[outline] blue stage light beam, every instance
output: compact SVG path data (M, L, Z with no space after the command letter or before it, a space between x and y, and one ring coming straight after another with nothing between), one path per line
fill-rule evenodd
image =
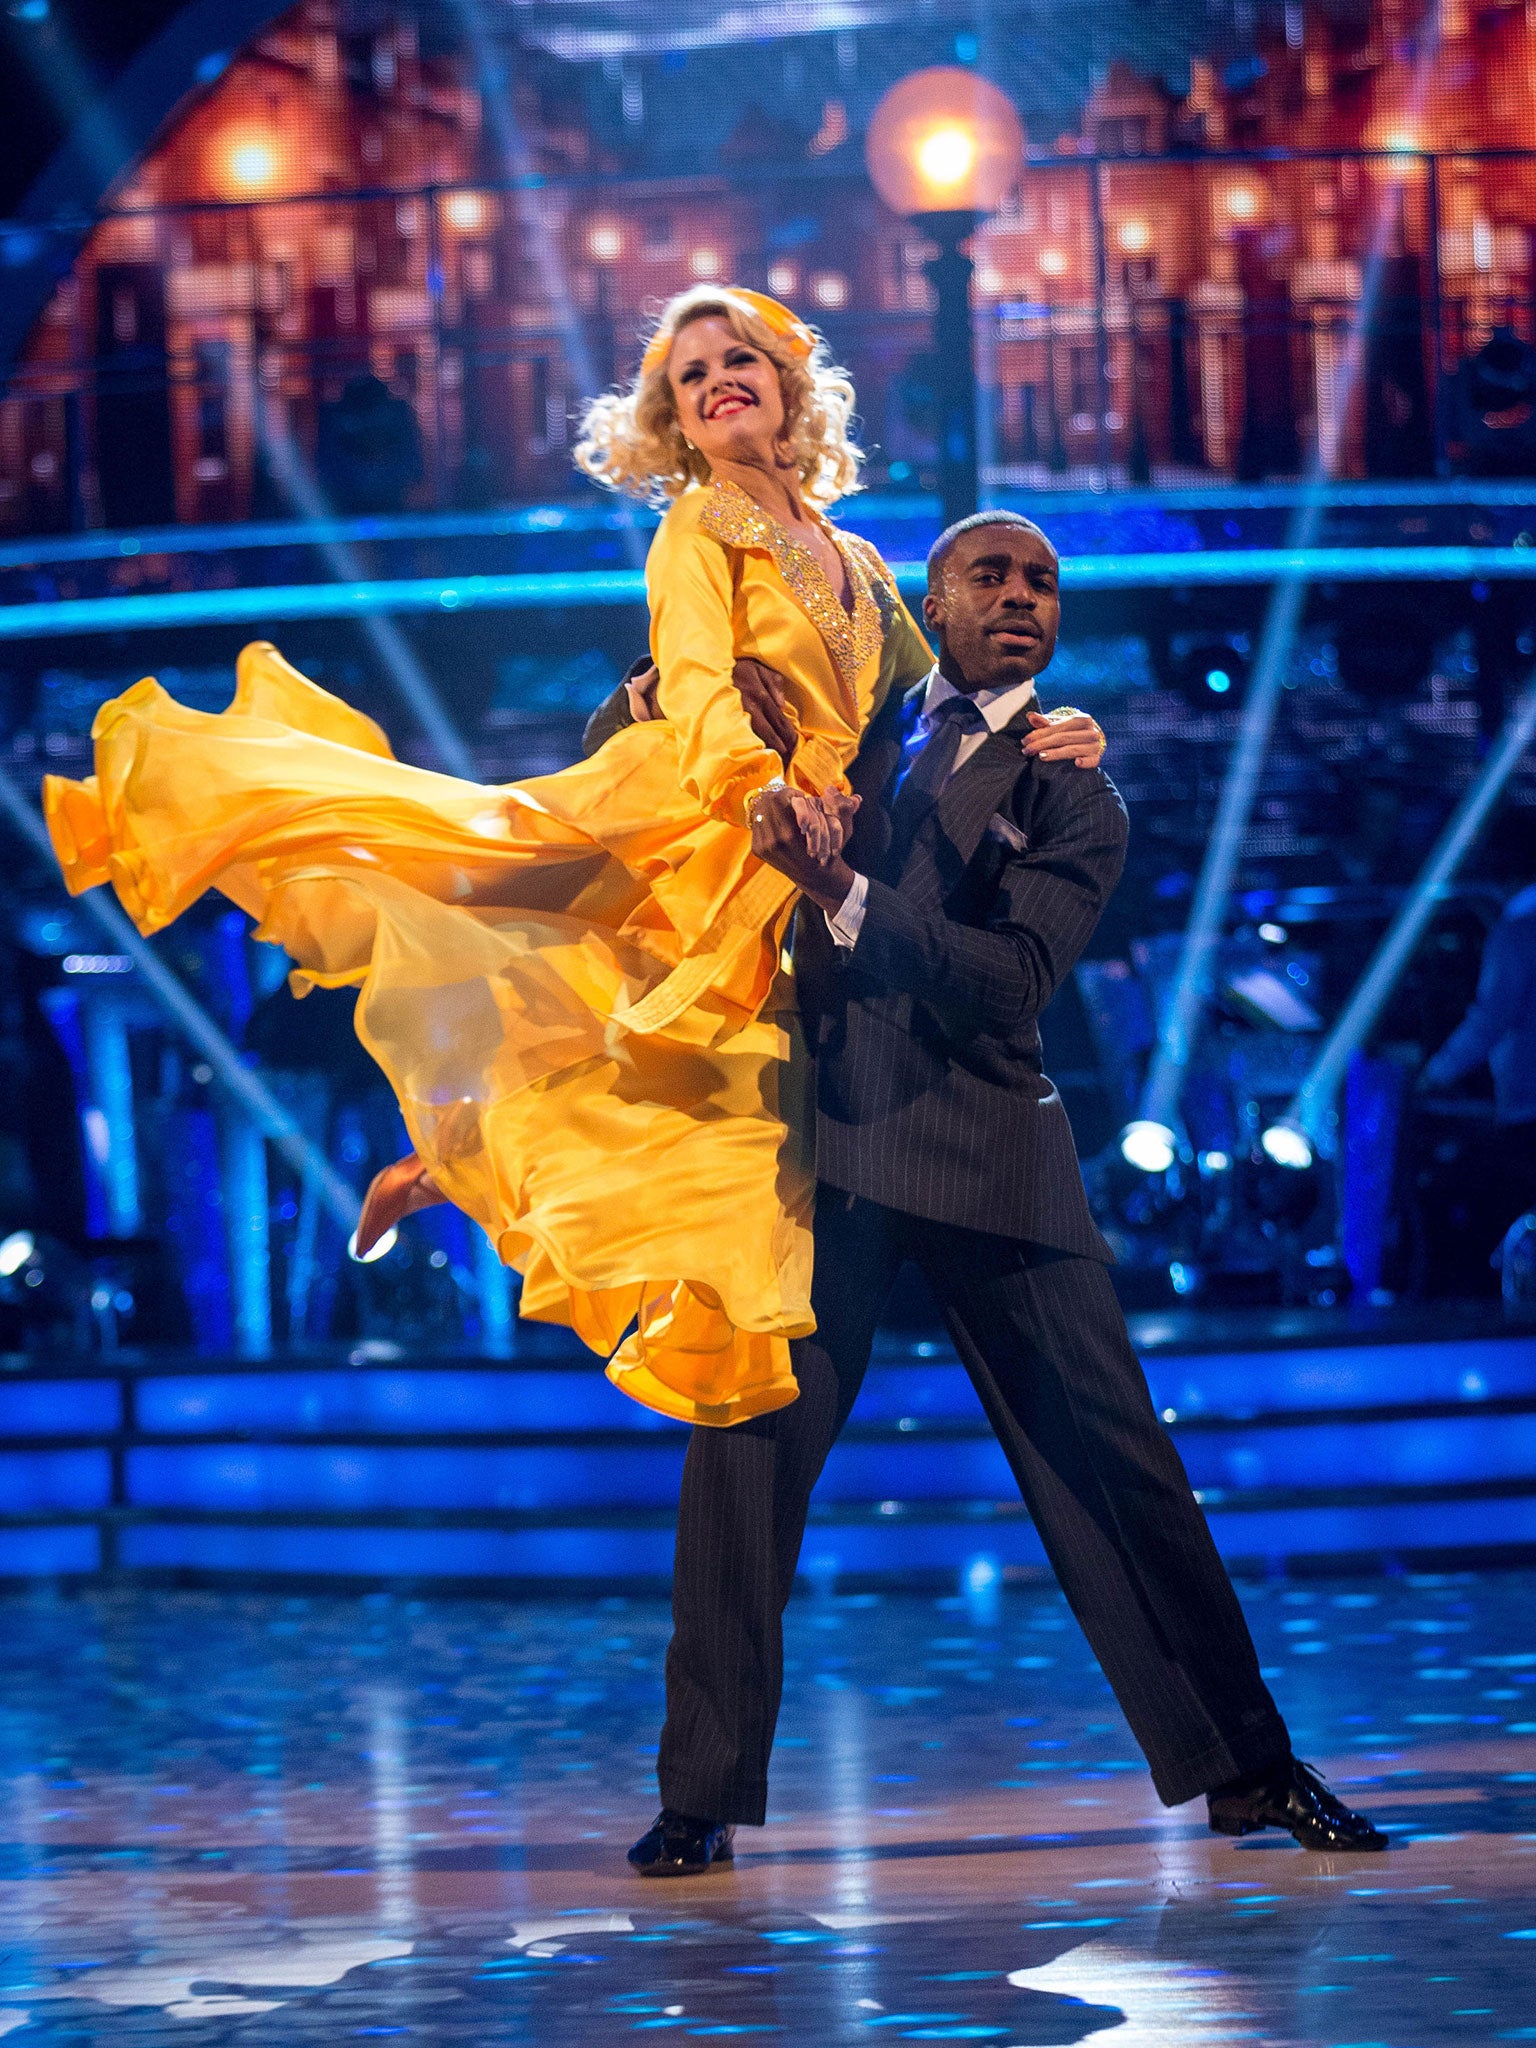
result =
M1257 658L1196 889L1175 975L1154 1047L1136 1117L1122 1137L1122 1152L1134 1130L1142 1147L1148 1127L1164 1131L1173 1141L1179 1129L1183 1083L1213 982L1215 962L1244 839L1267 756L1297 628L1313 576L1322 573L1312 559L1329 499L1332 473L1359 384L1387 257L1400 213L1399 196L1390 175L1384 181L1362 271L1360 298L1347 323L1331 421L1320 418L1300 497L1291 516L1286 550L1298 560L1277 577L1266 612ZM1441 39L1441 0L1434 0L1423 26L1404 114L1411 129L1416 127Z
M0 641L61 638L105 632L161 631L183 627L365 617L377 614L646 604L645 580L640 569L523 572L430 578L363 578L333 582L123 594L0 605ZM1304 557L1282 550L1109 555L1063 559L1062 584L1072 591L1264 583L1277 576L1366 582L1536 579L1536 549L1447 547L1323 547ZM926 567L921 561L890 564L899 589L919 597L926 588Z
M311 1182L344 1232L352 1233L360 1213L360 1199L213 1020L160 959L105 889L92 889L78 899L81 908L101 926L111 941L111 950L131 957L146 986L176 1028L212 1069L217 1080L283 1154L303 1180ZM54 869L56 861L45 823L6 769L0 766L0 809L21 837Z
M530 505L492 511L341 515L322 522L286 520L31 535L0 543L0 570L87 561L131 560L206 552L229 553L339 541L381 542L616 532L629 525L648 538L660 519L653 509L621 498L594 503ZM1447 482L1412 480L1398 484L1332 483L1326 496L1329 509L1530 509L1530 484L1466 479ZM1429 569L1404 569L1406 575L1451 573L1480 576L1536 575L1536 560L1521 569L1513 561L1520 548L1451 547L1314 550L1309 562L1314 574L1376 574L1347 565L1401 555L1410 563L1428 560ZM1228 548L1105 555L1114 575L1126 573L1120 565L1148 565L1136 573L1145 582L1155 564L1166 563L1168 582L1186 581L1178 565L1189 561L1194 579L1270 580L1286 566L1280 549L1246 550L1239 541ZM1296 484L1117 491L1116 509L1236 513L1294 508L1302 487ZM866 494L853 507L849 524L856 532L881 519L934 521L936 500ZM1031 508L1042 516L1104 510L1103 493L1065 490L1029 493ZM1079 576L1095 569L1099 555L1079 564ZM900 564L897 569L918 577L923 564Z
M559 245L536 195L545 183L517 121L508 67L498 48L484 0L450 0L452 11L458 18L470 53L483 111L502 165L503 177L546 302L558 326L564 358L574 369L583 394L595 397L600 380ZM626 524L621 530L621 544L632 567L644 562L648 544L637 527Z
M419 660L388 611L357 612L362 629L394 686L429 739L446 771L464 780L475 780L473 758ZM309 464L290 433L258 394L258 429L273 480L317 535L334 524L335 514ZM343 584L362 580L362 564L349 541L317 538L315 542L334 574Z
M1310 1165L1315 1153L1332 1154L1336 1127L1335 1099L1350 1059L1367 1037L1396 986L1447 886L1466 856L1536 733L1536 675L1534 671L1475 780L1468 788L1384 936L1372 960L1319 1051L1284 1116L1262 1133L1263 1150L1276 1163L1301 1169Z

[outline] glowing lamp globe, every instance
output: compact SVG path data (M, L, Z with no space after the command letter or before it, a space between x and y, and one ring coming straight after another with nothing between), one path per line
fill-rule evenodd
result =
M866 138L866 160L878 193L893 210L904 215L961 211L981 213L993 211L1013 184L1023 158L1025 131L1013 103L998 87L962 67L936 67L912 74L892 87L877 104Z
M244 127L233 130L225 136L219 166L219 183L231 197L251 197L270 190L278 181L281 167L279 152L272 136L265 131Z

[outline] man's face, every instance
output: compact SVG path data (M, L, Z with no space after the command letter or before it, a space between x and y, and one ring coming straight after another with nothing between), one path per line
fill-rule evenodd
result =
M974 528L958 537L943 563L939 587L925 598L923 615L940 640L940 667L951 684L968 695L983 689L1010 687L1040 674L1054 656L1059 623L1059 561L1045 536L1022 526L1000 525Z

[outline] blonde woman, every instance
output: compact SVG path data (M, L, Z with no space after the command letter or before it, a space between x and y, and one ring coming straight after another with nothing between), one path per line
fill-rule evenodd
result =
M846 770L883 695L927 676L933 659L874 549L829 524L825 508L856 486L859 455L848 434L853 391L816 336L784 306L751 291L699 288L671 301L654 331L632 390L591 404L576 460L603 483L669 504L646 564L661 717L627 726L590 758L556 775L489 789L396 762L379 727L297 673L265 642L243 651L233 704L219 716L186 710L150 679L104 706L95 724L96 774L83 784L49 777L44 796L55 848L72 891L110 880L143 932L164 928L211 886L226 894L296 961L295 987L357 985L357 1032L395 1089L416 1153L381 1179L368 1226L434 1199L450 1199L480 1224L523 1279L522 1314L565 1323L610 1360L609 1377L646 1406L692 1422L728 1425L795 1399L788 1340L809 1333L812 1183L794 1017L779 966L796 885L752 854L749 817L765 790L781 789L810 846L835 854L849 816ZM743 657L780 672L795 743L787 763L755 730L731 677ZM1095 744L1086 722L1040 735L1056 753Z

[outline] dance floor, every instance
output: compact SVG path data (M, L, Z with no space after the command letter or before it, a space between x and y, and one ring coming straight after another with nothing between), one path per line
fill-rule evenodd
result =
M6 1821L0 1858L0 2034L29 2043L331 2044L361 2039L596 2048L646 2035L774 2037L801 2044L966 2040L1038 2045L1110 2038L1128 2048L1255 2043L1281 2048L1405 2048L1536 2038L1536 1574L1491 1573L1263 1583L1244 1589L1266 1667L1303 1751L1395 1835L1390 1855L1332 1860L1305 1855L1283 1836L1224 1842L1205 1832L1203 1806L1161 1811L1116 1709L1054 1587L1029 1584L967 1602L903 1594L796 1600L770 1826L742 1834L737 1865L688 1884L637 1880L622 1852L651 1817L666 1612L654 1599L530 1602L203 1593L14 1594L0 1604L6 1673L0 1707Z

